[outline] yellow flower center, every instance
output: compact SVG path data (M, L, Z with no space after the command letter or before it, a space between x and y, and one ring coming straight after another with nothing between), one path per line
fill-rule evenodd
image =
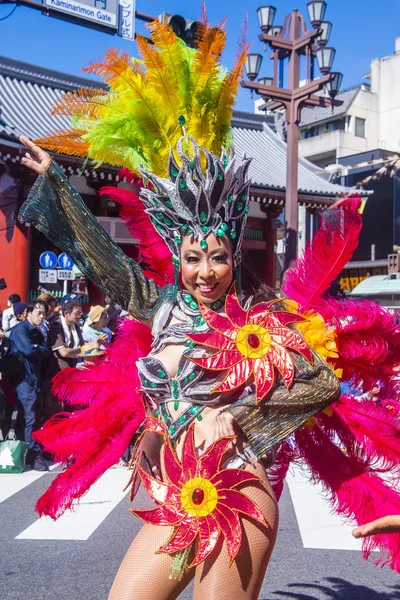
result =
M202 517L209 515L216 507L218 500L218 495L216 487L208 480L201 477L195 477L186 482L183 486L181 492L181 501L183 509L191 516Z
M247 324L238 331L235 342L238 351L248 358L256 359L265 357L269 350L270 349L271 341L270 335L266 329L259 325L253 324Z

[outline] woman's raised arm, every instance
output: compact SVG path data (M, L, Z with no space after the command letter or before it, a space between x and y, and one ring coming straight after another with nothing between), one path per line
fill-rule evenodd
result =
M44 151L23 135L20 139L29 149L21 162L39 175L18 215L20 222L33 225L58 247L68 253L84 274L117 303L139 320L146 321L152 317L157 307L161 291L154 281L146 278L138 264L126 256L119 246L114 242L106 230L101 226L57 163Z

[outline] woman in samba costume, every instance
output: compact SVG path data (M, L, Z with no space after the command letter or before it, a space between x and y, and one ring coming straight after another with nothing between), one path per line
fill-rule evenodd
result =
M166 25L151 24L154 47L139 39L142 62L109 50L106 61L88 69L103 76L111 91L87 90L66 94L56 110L73 116L74 129L37 142L50 149L120 165L133 172L140 172L144 182L139 199L129 191L107 188L105 192L123 204L122 214L133 234L141 239L141 265L127 258L102 229L51 157L24 137L30 151L22 161L40 175L20 213L20 220L33 224L73 257L81 270L137 320L125 322L104 360L82 373L61 374L55 381L55 392L71 404L88 404L86 409L52 421L36 436L55 457L72 462L37 503L39 512L56 518L122 455L132 436L136 434L132 479L132 497L140 480L156 504L156 509L131 511L146 522L124 559L111 592L111 600L132 599L148 594L152 598L173 598L195 576L195 598L257 598L274 543L278 518L274 489L279 496L290 461L302 458L330 489L340 511L360 519L381 516L382 505L359 508L373 486L375 497L389 497L392 511L399 498L373 473L373 459L384 451L373 440L362 446L363 427L352 435L348 413L352 399L338 401L339 384L333 368L347 369L346 356L340 365L339 341L345 355L346 339L334 331L335 315L340 315L335 328L345 330L349 309L325 305L320 296L340 269L339 262L323 265L323 274L310 256L311 272L301 263L287 281L298 304L269 298L256 299L251 291L240 288L240 252L249 204L248 160L237 161L229 148L229 127L233 104L247 48L243 43L233 70L227 74L218 63L225 41L224 30L212 28L204 21L197 52L186 47ZM346 201L326 218L323 243L342 244L341 260L347 259L360 228L359 199ZM268 476L261 459L275 447L278 459ZM397 446L385 451L386 468L392 468L398 458ZM376 542L391 553L392 565L398 567L397 554L384 536ZM343 473L331 476L332 460L342 464ZM396 360L391 339L385 357ZM284 440L296 431L295 446ZM394 419L385 434L395 436ZM385 320L394 340L386 314L375 318ZM322 313L333 325L327 328ZM358 481L352 489L353 472ZM342 446L349 454L342 459ZM318 305L319 314L310 311Z

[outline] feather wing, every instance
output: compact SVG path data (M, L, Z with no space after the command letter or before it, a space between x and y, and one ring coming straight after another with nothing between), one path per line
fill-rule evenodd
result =
M297 302L303 309L312 308L327 290L332 282L336 279L352 256L357 246L362 224L361 215L357 212L361 199L360 195L343 201L338 207L322 212L322 223L312 242L306 249L303 255L297 259L295 267L286 272L282 289L286 295Z

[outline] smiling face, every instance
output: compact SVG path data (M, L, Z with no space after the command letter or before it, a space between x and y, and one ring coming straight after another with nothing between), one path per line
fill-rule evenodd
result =
M207 249L200 248L200 240L195 241L193 236L185 236L182 243L181 252L181 267L182 281L185 287L195 298L203 303L208 304L212 303L219 299L228 289L232 281L234 264L231 243L226 237L217 237L212 234L207 237Z

